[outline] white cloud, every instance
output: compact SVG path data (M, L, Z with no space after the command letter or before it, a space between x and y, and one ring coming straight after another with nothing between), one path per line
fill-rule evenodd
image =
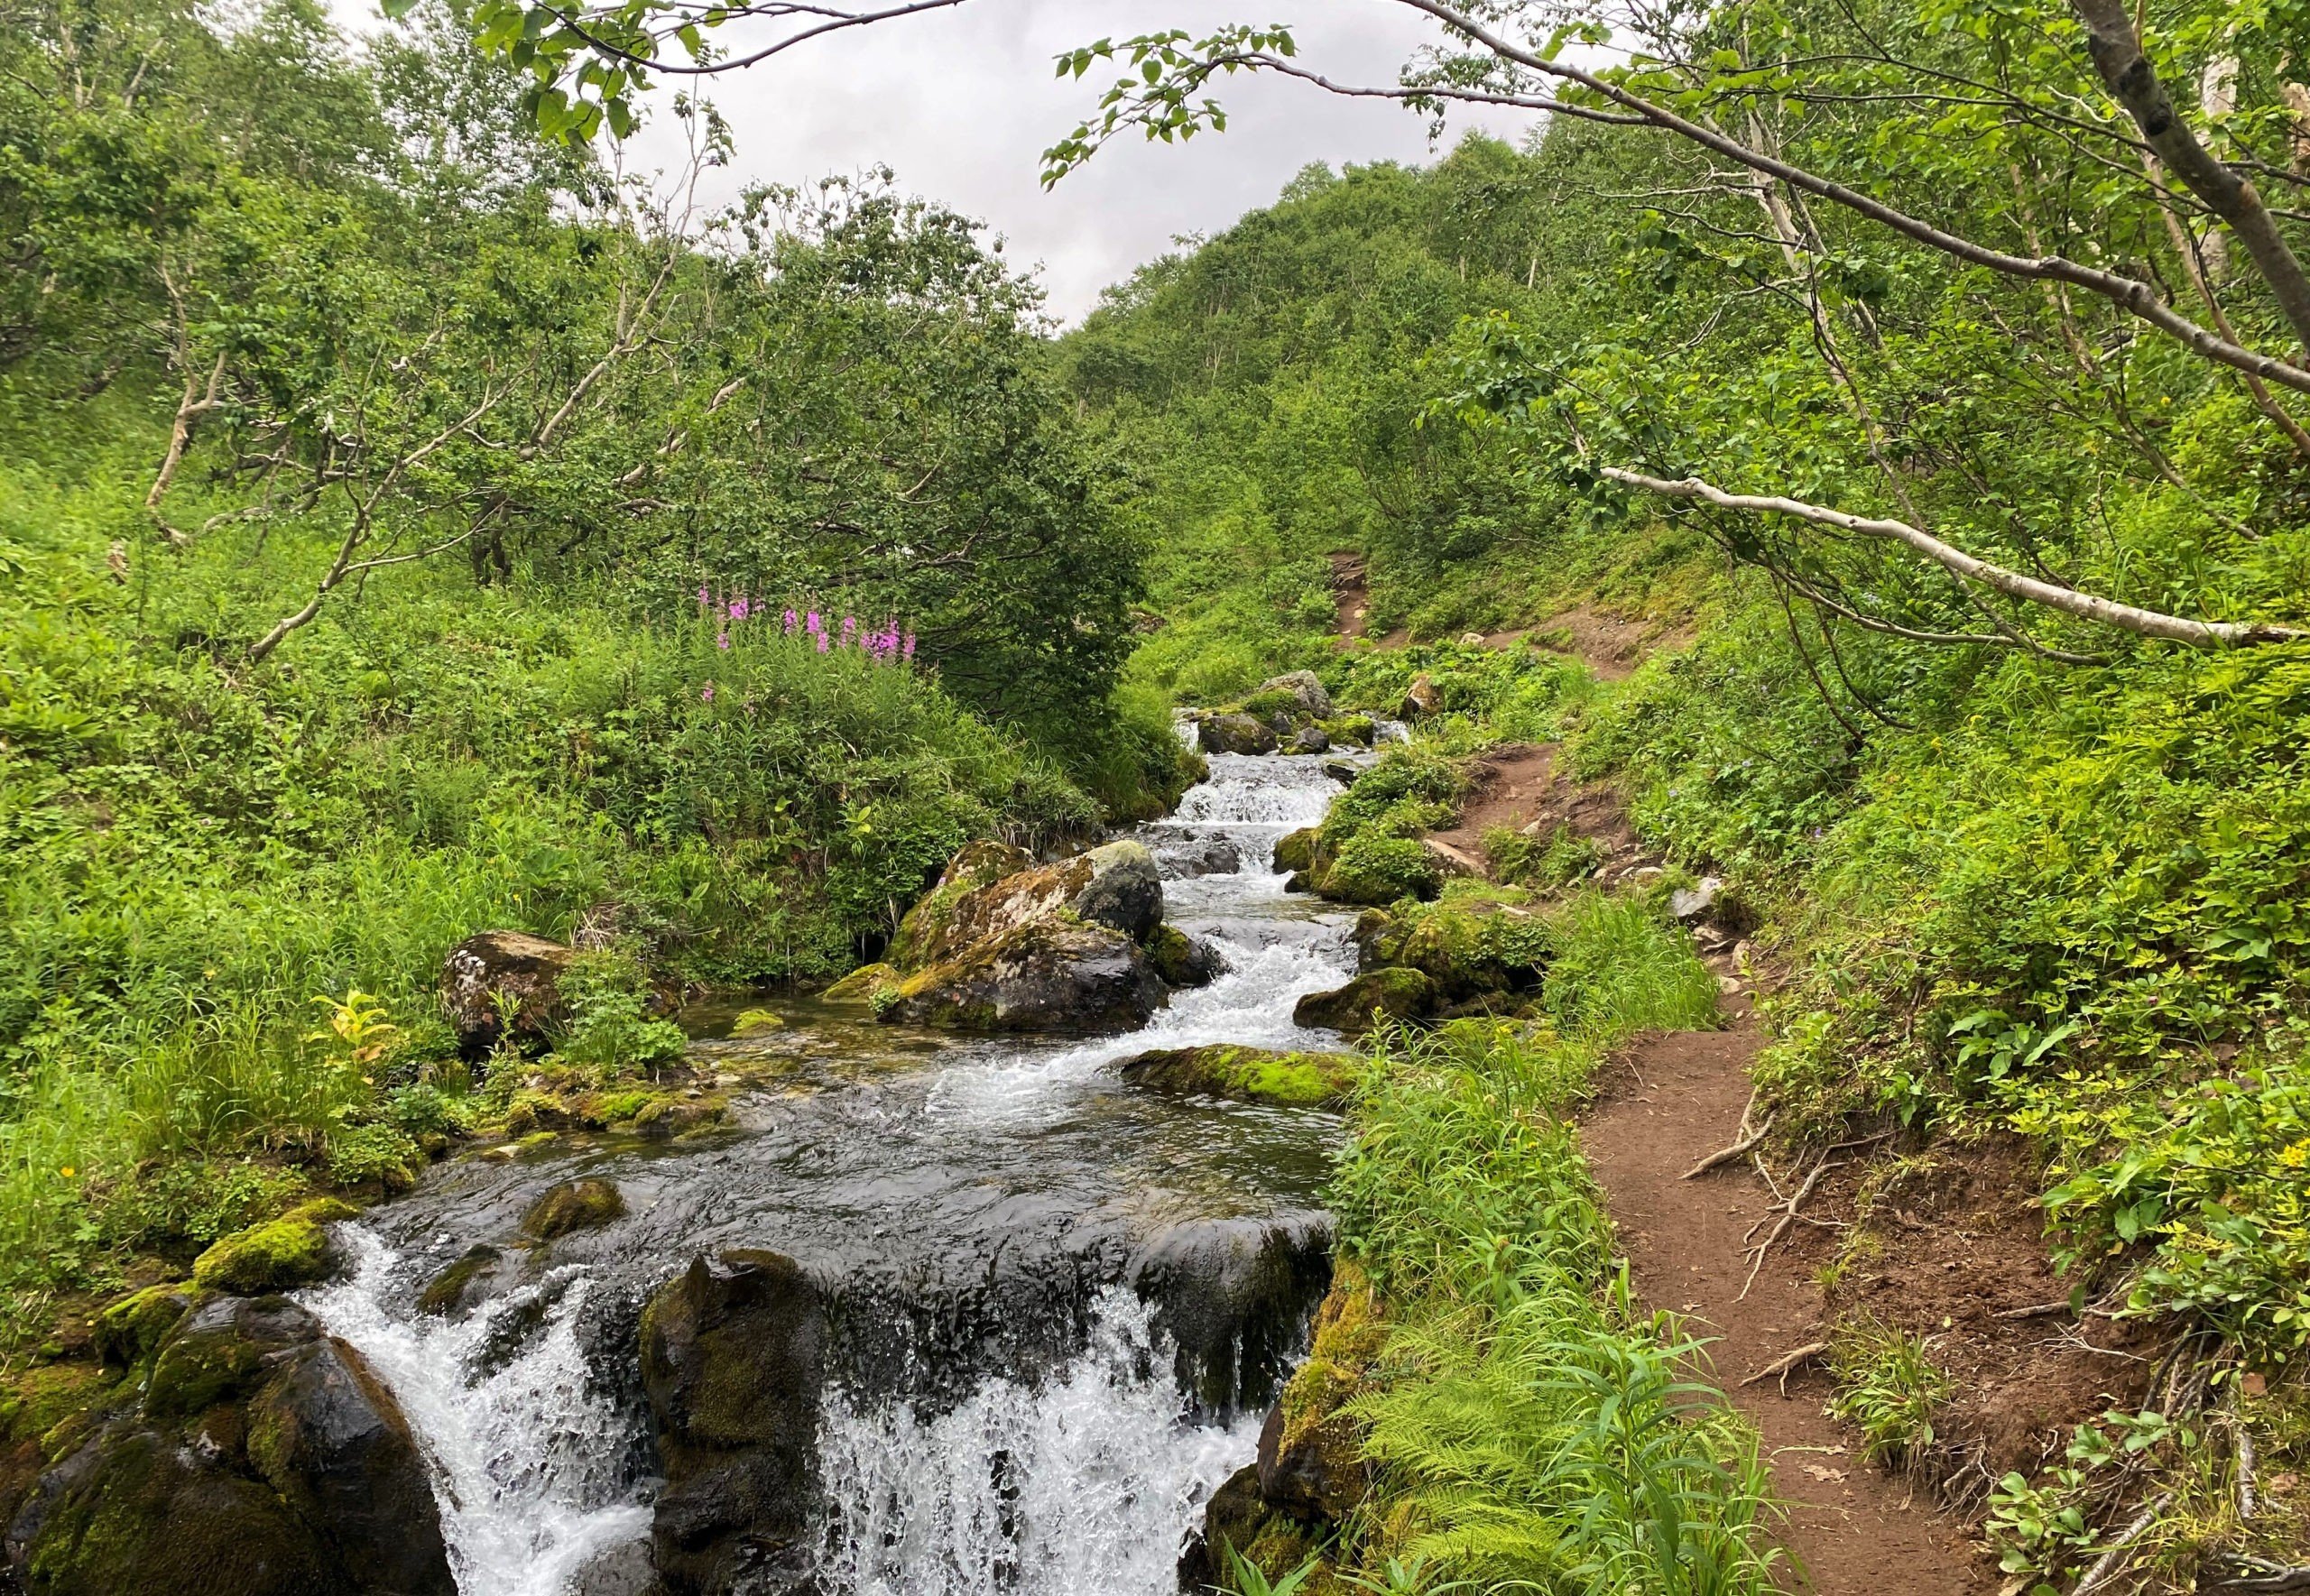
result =
M1054 57L1082 43L1175 26L1198 32L1231 19L1292 24L1303 59L1340 81L1385 84L1429 32L1423 18L1390 0L974 0L953 10L827 37L711 83L710 94L734 127L738 152L707 197L719 202L749 182L799 183L883 162L895 169L901 186L983 219L1007 240L1011 260L1040 268L1054 312L1071 322L1095 305L1100 290L1169 247L1174 235L1215 232L1263 204L1303 165L1428 158L1425 120L1387 102L1340 100L1301 82L1238 77L1219 86L1230 128L1179 146L1118 141L1048 194L1039 187L1040 153L1090 113L1114 70L1099 67L1080 81L1054 79ZM628 153L629 164L672 164L674 119L661 109ZM1520 113L1455 119L1518 139L1534 120ZM337 0L341 17L374 16L374 0ZM733 23L719 42L731 50L743 45L742 27Z

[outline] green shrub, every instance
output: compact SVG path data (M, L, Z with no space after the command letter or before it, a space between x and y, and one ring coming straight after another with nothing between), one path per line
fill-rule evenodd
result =
M1862 1434L1864 1462L1916 1464L1935 1441L1934 1416L1949 1391L1949 1380L1931 1363L1922 1340L1870 1319L1840 1326L1831 1339L1829 1360L1837 1388L1830 1404L1833 1415Z
M1438 866L1419 843L1405 838L1362 833L1348 838L1317 883L1324 895L1341 902L1381 906L1407 897L1433 897L1442 881Z
M570 1013L566 1033L558 1040L557 1050L567 1060L608 1073L647 1072L680 1058L688 1039L679 1026L650 1015L651 995L646 976L631 955L605 951L579 955L561 978L561 993Z

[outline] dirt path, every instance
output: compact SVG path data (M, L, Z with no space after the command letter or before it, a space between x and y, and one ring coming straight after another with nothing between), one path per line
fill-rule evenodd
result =
M1759 1427L1779 1493L1792 1507L1787 1543L1822 1596L1954 1596L1995 1587L1954 1526L1934 1515L1932 1495L1862 1464L1824 1408L1830 1384L1816 1366L1803 1369L1780 1382L1740 1383L1797 1347L1822 1339L1825 1314L1816 1246L1773 1250L1744 1300L1744 1237L1772 1201L1753 1169L1742 1164L1686 1181L1682 1173L1732 1140L1751 1089L1747 1069L1761 1041L1745 997L1728 1000L1728 1030L1662 1034L1641 1040L1621 1056L1583 1130L1584 1148L1603 1187L1645 1300L1687 1315L1694 1333L1720 1337L1710 1350L1716 1379Z

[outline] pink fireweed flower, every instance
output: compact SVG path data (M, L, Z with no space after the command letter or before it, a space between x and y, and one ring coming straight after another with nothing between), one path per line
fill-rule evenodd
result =
M915 654L917 640L915 634L910 632L903 636L902 657L906 661L910 662Z
M822 654L828 651L830 644L830 640L827 634L821 629L815 634L816 638L817 650Z
M743 596L731 603L728 611L729 618L735 622L743 621L750 612L750 604L748 600Z
M858 623L854 615L845 614L843 620L841 629L841 644L845 648L849 646L858 628Z
M710 604L710 594L707 586L702 584L698 591L697 600L701 610L707 608Z
M791 635L797 628L798 619L795 610L789 608L783 612L783 630L786 634Z
M805 630L813 636L822 636L824 632L824 626L819 613L813 609L807 613Z
M715 687L712 681L708 680L704 684L701 693L702 701L708 704L712 704L715 695Z
M717 648L726 651L731 646L729 632L725 629L717 634Z

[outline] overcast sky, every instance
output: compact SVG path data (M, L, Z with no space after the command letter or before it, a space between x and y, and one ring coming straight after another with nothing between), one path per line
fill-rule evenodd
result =
M1428 34L1417 14L1390 0L972 0L956 9L818 40L762 64L712 81L711 93L735 129L738 158L720 177L720 200L751 181L801 182L882 162L895 169L901 186L983 219L1008 240L1008 257L1021 267L1039 263L1053 312L1071 322L1095 305L1100 290L1169 248L1175 235L1216 232L1266 202L1305 164L1429 159L1425 119L1385 102L1340 100L1296 81L1237 78L1221 85L1230 127L1182 146L1119 141L1048 194L1039 188L1040 152L1088 115L1114 71L1098 68L1080 82L1055 80L1053 60L1058 51L1104 37L1240 20L1293 24L1303 59L1339 81L1386 83ZM661 111L628 158L643 165L673 164L672 116ZM1519 140L1533 118L1505 113L1457 118L1446 140L1472 125ZM336 0L339 16L374 26L374 0ZM743 25L732 24L718 42L733 51L743 44Z

